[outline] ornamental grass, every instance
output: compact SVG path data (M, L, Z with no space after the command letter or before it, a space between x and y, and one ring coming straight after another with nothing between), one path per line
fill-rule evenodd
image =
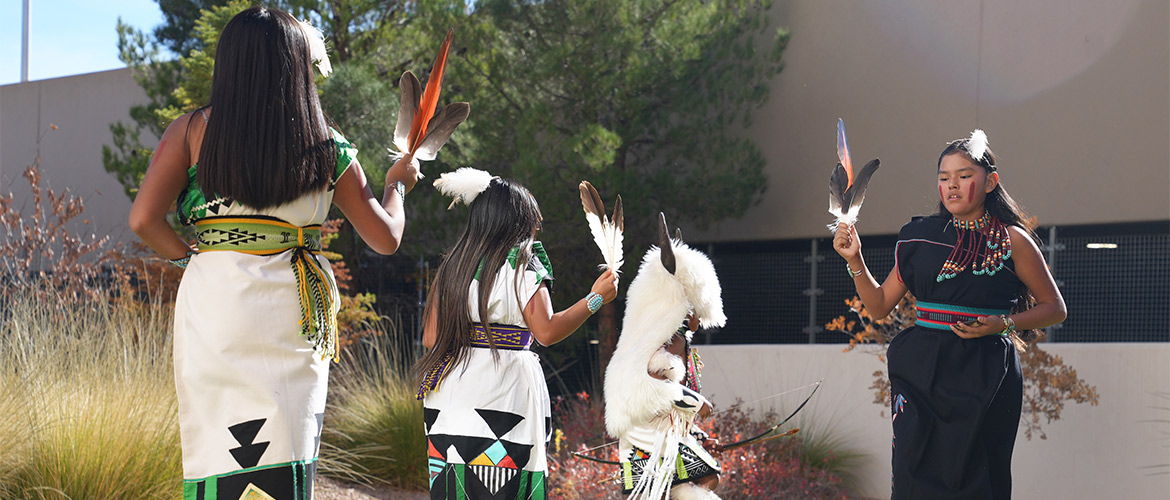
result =
M171 374L170 307L159 304L143 309L124 307L105 299L57 293L46 287L20 287L3 297L3 323L0 332L0 413L0 464L0 499L173 499L181 487L181 464L175 391Z

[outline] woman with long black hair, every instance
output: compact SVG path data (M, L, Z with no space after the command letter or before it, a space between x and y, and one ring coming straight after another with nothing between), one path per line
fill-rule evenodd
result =
M441 191L469 205L468 223L456 243L445 253L429 292L424 315L423 345L431 350L415 366L428 441L428 463L431 499L516 498L539 500L547 498L547 458L545 446L551 435L551 409L547 386L538 356L529 350L533 340L548 347L568 337L604 304L617 297L616 274L608 269L597 278L588 295L555 313L547 284L552 280L552 266L536 236L543 220L534 196L519 183L467 167L442 176L435 184Z
M1039 329L1065 320L1066 307L1040 252L1040 244L1019 207L1001 185L997 157L986 145L986 136L978 129L970 138L951 141L939 156L937 173L940 204L937 214L913 219L900 230L895 267L880 286L865 266L855 228L841 224L834 239L834 248L846 261L860 298L874 319L886 317L908 291L917 299L917 323L896 335L887 352L893 426L892 499L1008 499L1011 495L1011 459L1022 406L1022 378L1017 350L1023 350Z
M417 164L408 156L395 163L386 174L384 195L380 201L374 197L356 157L356 148L328 125L318 99L313 70L316 34L285 12L255 6L236 15L224 28L218 43L209 105L175 120L164 133L130 213L130 227L154 250L186 269L175 300L174 359L183 455L184 499L249 498L310 499L324 414L329 361L336 356L337 291L329 261L321 255L320 228L332 205L337 205L365 242L378 253L392 254L401 243L405 220L403 197L417 182ZM180 221L196 226L197 240L194 248L178 236L165 217L176 198Z

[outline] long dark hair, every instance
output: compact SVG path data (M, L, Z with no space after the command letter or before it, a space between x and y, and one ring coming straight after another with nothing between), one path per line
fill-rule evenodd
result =
M984 209L1007 226L1015 226L1021 228L1042 249L1044 244L1035 231L1035 219L1027 215L1016 201L1009 195L1000 179L995 188L987 194L984 203ZM940 169L942 160L949 155L958 154L978 165L983 167L987 175L997 171L999 163L998 156L988 147L981 159L974 159L969 151L969 140L965 138L949 142L938 158L938 165ZM1016 303L1011 310L1012 315L1029 309L1035 304L1035 300L1026 286L1021 286ZM1041 334L1039 330L1018 331L1013 341L1021 352L1031 343L1038 339ZM952 216L940 199L937 215L950 217Z
M337 166L336 150L317 95L306 33L292 16L282 11L253 6L235 15L223 30L217 46L209 107L214 109L209 118L198 159L197 182L207 195L224 196L254 208L267 208L288 202L304 194L327 186Z
M513 288L517 290L531 255L530 248L536 229L540 227L541 215L537 202L528 190L518 183L509 179L493 178L486 190L478 195L471 204L467 226L455 244L444 256L431 287L423 317L436 316L436 342L433 349L421 358L416 366L415 375L417 382L449 353L453 356L452 368L467 360L473 321L468 307L471 283L479 270L478 305L479 316L487 328L489 297L499 270L504 264L511 250L519 246L516 264L518 271ZM494 343L490 344L495 355Z

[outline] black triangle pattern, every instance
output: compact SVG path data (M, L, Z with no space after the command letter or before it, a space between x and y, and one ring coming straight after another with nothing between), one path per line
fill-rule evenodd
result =
M454 446L456 450L464 461L469 461L473 460L495 443L496 439L467 436L448 435L447 438L450 444Z
M425 407L423 408L424 416L424 420L426 431L428 434L431 428L436 421L440 410L432 408Z
M522 415L513 413L495 410L485 409L477 409L475 410L488 425L497 438L501 438L508 432L526 418Z
M266 419L257 419L232 425L228 429L236 440L241 445L247 445L252 444L256 436L266 421Z
M269 442L253 443L258 433L267 419L257 419L232 425L228 429L240 446L229 450L233 457L241 467L247 469L257 465L270 443Z
M501 443L517 468L523 470L530 458L533 447L533 445L530 445L500 440Z
M497 493L493 495L485 484L474 472L472 467L468 466L465 473L465 485L468 493L467 498L476 499L510 499L517 498L519 491L519 484L524 472L519 472L515 474L506 482Z

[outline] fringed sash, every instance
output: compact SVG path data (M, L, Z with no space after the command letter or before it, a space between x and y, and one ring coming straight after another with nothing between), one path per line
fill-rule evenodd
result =
M482 324L475 324L471 336L471 347L478 348L491 348L493 344L496 349L513 350L528 350L534 340L530 329L516 326L492 324L490 336ZM452 353L448 351L444 356L424 377L415 398L421 400L429 393L434 390L450 368L454 360Z
M339 359L337 321L338 306L332 298L337 288L332 275L312 256L321 253L321 234L320 225L298 227L275 218L256 216L205 217L196 222L198 251L233 251L255 255L274 255L291 250L291 265L297 281L301 310L301 333L314 344L323 359L331 356L335 362Z

